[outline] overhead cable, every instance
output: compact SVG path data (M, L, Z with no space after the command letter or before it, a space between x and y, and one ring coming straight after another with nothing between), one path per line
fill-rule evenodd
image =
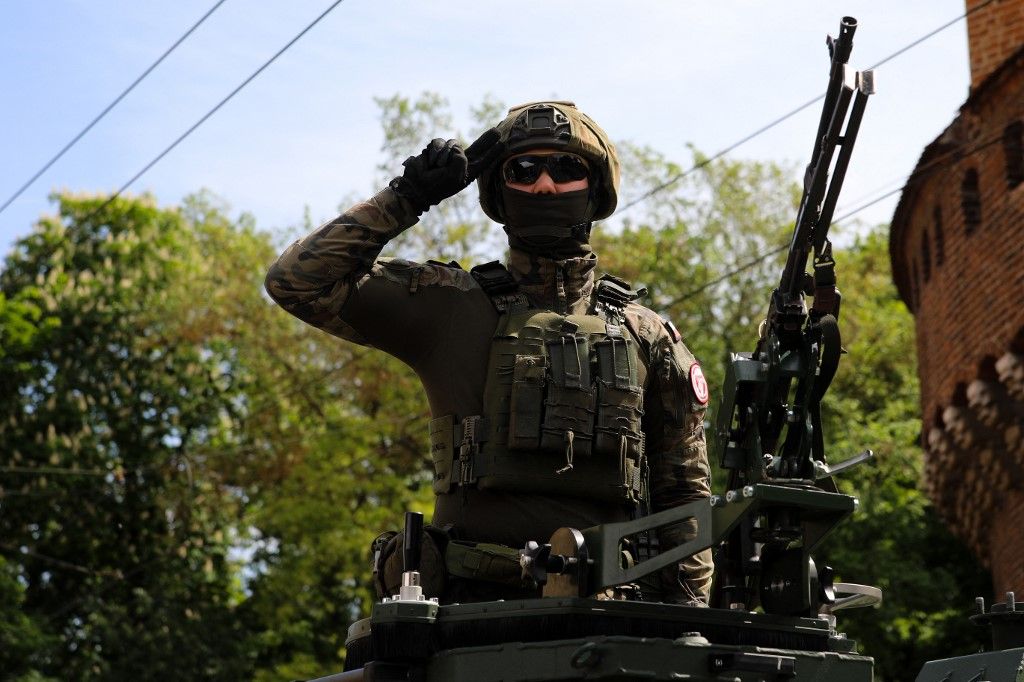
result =
M121 186L99 206L84 219L89 220L108 206L127 189L218 111L229 101L258 76L341 3L344 0L335 0L326 9L230 92L183 133Z
M218 0L208 11L183 34L155 61L81 130L0 206L0 214L66 153L137 86L210 16L227 0Z
M873 205L907 188L911 183L939 169L943 166L953 163L995 144L1002 140L1002 135L998 134L976 145L963 150L953 150L917 169L908 176L905 184L880 196L876 197L852 210L833 220L831 224L836 224L851 217ZM755 266L773 256L789 248L789 242L783 245L772 249L759 255L753 259L708 281L678 298L673 300L669 305L688 299Z
M623 212L676 184L677 182L780 124L806 109L824 98L825 94L823 93L802 104L735 142L720 150L710 157L701 160L686 170L680 172L624 205L618 212ZM985 1L895 51L868 68L873 69L890 61L965 18L987 6L997 0L983 0Z

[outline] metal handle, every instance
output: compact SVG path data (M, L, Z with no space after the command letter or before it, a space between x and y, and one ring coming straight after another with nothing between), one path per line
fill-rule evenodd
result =
M841 609L855 608L878 605L883 601L883 592L878 588L872 586L848 583L835 583L833 587L837 598L833 604L822 606L819 613L828 614Z
M419 571L421 558L421 544L423 525L423 514L416 512L406 512L403 547L403 564L405 572Z

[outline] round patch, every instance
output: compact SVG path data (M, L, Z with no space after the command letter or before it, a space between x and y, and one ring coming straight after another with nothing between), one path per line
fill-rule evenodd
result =
M707 404L709 397L709 390L708 385L699 364L695 363L690 370L690 374L691 384L697 401L701 404Z

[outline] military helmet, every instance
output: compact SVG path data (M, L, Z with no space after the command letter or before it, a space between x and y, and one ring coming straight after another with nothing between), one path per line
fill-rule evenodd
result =
M591 186L593 190L593 220L609 217L616 207L619 182L619 162L614 146L606 134L589 116L578 110L572 101L537 101L512 107L507 116L496 128L507 148L501 157L481 173L477 179L482 209L492 219L501 223L506 222L501 200L500 185L502 181L501 166L508 157L520 152L541 147L553 148L578 154L588 161L591 171Z

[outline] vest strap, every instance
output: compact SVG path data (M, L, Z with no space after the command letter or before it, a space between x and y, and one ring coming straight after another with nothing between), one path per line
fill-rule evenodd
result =
M478 543L452 540L448 544L444 554L445 566L449 575L459 578L497 583L517 587L533 587L525 576L520 562L520 552L516 549L503 545L491 543Z
M488 422L483 416L475 415L464 418L455 428L454 442L458 443L458 458L454 464L455 471L453 477L461 486L472 485L476 480L478 474L474 469L474 461L483 444L487 440Z
M506 267L498 261L492 261L484 264L478 265L471 269L470 274L489 298L497 311L501 314L527 309L530 305L526 295L519 291L518 285Z

